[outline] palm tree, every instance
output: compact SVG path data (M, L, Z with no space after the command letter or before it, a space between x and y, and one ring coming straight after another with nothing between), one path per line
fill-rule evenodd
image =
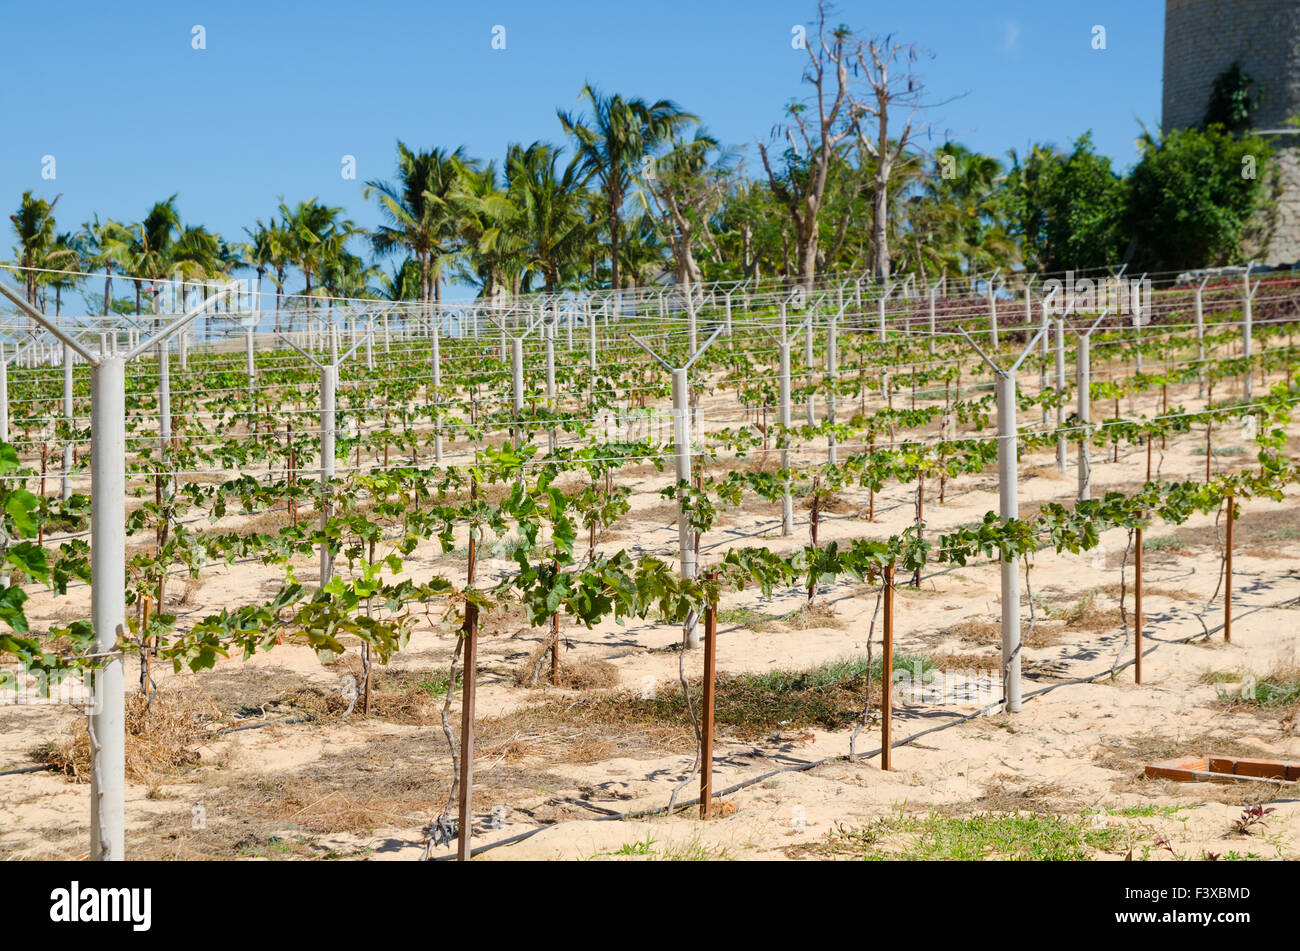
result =
M281 315L287 269L293 264L293 249L289 234L283 222L272 220L269 226L258 219L252 232L245 229L253 240L249 245L248 258L258 270L259 285L263 275L269 273L276 288L275 332L281 331Z
M370 282L378 277L381 272L377 266L367 266L361 257L345 250L341 250L324 262L319 273L321 285L330 297L355 299L376 296Z
M650 105L641 99L624 99L621 95L605 96L588 83L578 96L586 99L591 113L589 118L581 119L563 111L556 112L564 130L576 140L584 172L596 178L604 198L606 223L610 239L609 255L612 288L620 287L620 230L624 205L633 185L633 175L643 159L674 132L697 120L696 116L685 112L670 100L660 100Z
M254 230L246 228L244 230L251 240L241 245L241 254L246 266L254 271L256 276L256 291L260 294L263 279L268 269L273 266L274 255L271 232L258 220Z
M142 313L141 296L144 285L148 282L153 299L151 309L157 321L159 291L164 281L175 280L179 282L208 278L224 273L229 264L223 257L223 245L219 237L202 226L188 226L183 223L175 204L177 195L173 195L165 201L155 203L142 221L130 227L132 240L127 250L127 267L135 286L136 314Z
M128 260L132 236L128 228L111 219L101 222L97 214L91 222L84 223L77 238L81 253L88 269L98 270L102 268L104 272L104 296L102 312L106 317L112 309L112 275L114 268L121 269Z
M305 281L303 294L310 298L313 292L312 278L337 255L342 252L348 238L359 231L352 221L340 217L344 209L321 204L313 197L291 209L281 200L279 208L290 251L290 258L303 273Z
M425 300L440 300L441 273L445 257L459 250L460 231L454 197L460 179L466 172L477 169L477 163L465 157L463 147L449 152L436 148L429 151L413 151L398 140L398 176L395 182L369 181L363 189L363 198L376 197L386 223L372 233L371 242L375 254L386 255L400 248L410 252L420 268L422 295Z
M641 192L647 210L653 205L669 239L675 263L677 287L684 292L691 291L703 278L697 257L697 249L703 247L719 260L721 255L709 227L710 221L718 208L732 172L733 154L721 149L717 140L698 127L692 140L680 140L675 133L669 136L669 148L654 164L654 174L645 176Z
M909 200L912 207L909 215L916 251L916 263L924 280L926 269L946 271L951 274L975 272L1009 264L1014 250L1004 225L999 188L1003 174L1001 165L995 157L973 152L955 143L948 143L936 150L936 165L942 170L937 174L926 176L922 189Z
M649 213L644 211L636 217L629 219L623 225L624 231L620 243L620 264L630 286L644 286L653 282L663 271L667 264L666 255L668 249L664 244L657 224Z
M561 168L560 161L563 150L535 141L530 147L510 146L507 157L507 189L517 209L516 233L520 239L525 267L540 276L548 293L554 292L581 267L591 246L594 230L587 220L585 182L591 173L584 168L585 162L578 154Z
M76 287L80 280L79 270L82 262L75 234L64 233L58 235L40 259L39 267L43 269L38 275L38 282L41 287L41 310L45 309L47 303L46 296L46 288L53 288L55 295L55 316L61 316L62 292Z
M382 299L394 301L415 300L421 296L421 284L420 267L413 257L407 256L395 267L391 275L380 271L376 277L377 288Z
M56 231L53 210L61 195L56 195L52 201L34 198L32 190L24 191L17 213L10 216L17 243L14 247L15 263L23 269L25 293L28 303L34 307L37 302L38 271L54 244Z
M495 164L490 162L481 168L464 168L450 197L456 220L456 231L462 244L454 277L479 286L483 299L491 299L501 289L518 287L520 274L524 267L524 242L519 231L519 210L512 195L498 182Z

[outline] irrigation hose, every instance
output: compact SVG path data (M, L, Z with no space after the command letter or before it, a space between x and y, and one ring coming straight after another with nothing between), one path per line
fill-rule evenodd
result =
M744 780L713 793L713 798L720 798L779 775L797 772L806 772L832 762L869 759L882 753L882 747L853 755L840 754L793 766L778 768ZM890 748L895 749L909 744L922 737L963 724L1002 707L1005 701L1000 700L949 722L931 727L891 743ZM1135 659L1130 659L1124 663L1093 674L1056 683L1034 690L1022 696L1022 701L1041 696L1060 688L1094 682L1114 675L1136 663ZM552 827L557 823L550 823L504 839L470 849L470 857L498 848L520 842ZM589 821L627 820L666 813L664 806L620 813L605 814ZM1163 640L1142 652L1143 658L1167 644L1179 644L1205 638L1223 629L1221 624L1198 633L1174 640ZM699 796L676 805L678 811L701 804ZM1237 615L1238 620L1272 605L1254 608ZM457 859L455 855L438 856L431 861L451 861Z

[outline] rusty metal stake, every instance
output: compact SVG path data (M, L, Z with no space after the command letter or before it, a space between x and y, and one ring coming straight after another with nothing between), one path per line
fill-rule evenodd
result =
M894 565L884 566L882 578L884 607L884 643L882 659L882 670L881 733L882 737L881 764L883 770L889 771L891 766L892 688L893 653L894 615L893 605L894 597Z
M468 602L465 611L464 631L465 635L462 693L458 842L457 861L469 861L471 854L475 687L476 683L476 662L478 606ZM448 689L454 689L454 684L449 684Z
M1233 542L1235 514L1234 500L1232 496L1227 496L1226 558L1225 579L1224 626L1225 643L1231 643L1232 576L1233 572Z
M1135 593L1135 684L1142 684L1142 643L1143 609L1143 528L1139 525L1136 529Z
M552 686L559 686L560 659L559 656L560 645L559 626L559 612L552 615L551 622L552 644Z
M701 788L700 799L701 819L708 819L711 814L712 778L714 733L715 687L716 665L716 606L710 602L705 608L704 625L704 672L702 721Z

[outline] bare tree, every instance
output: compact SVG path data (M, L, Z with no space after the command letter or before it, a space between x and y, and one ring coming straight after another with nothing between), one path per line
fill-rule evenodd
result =
M702 278L696 251L701 245L719 261L721 256L709 226L710 219L717 209L726 190L731 169L732 153L720 153L715 160L712 155L720 151L717 141L703 130L697 130L695 138L683 142L675 132L671 135L667 153L645 166L642 176L643 194L663 225L673 253L677 286L682 293L692 293Z
M783 134L791 144L783 176L774 170L766 143L757 143L772 192L789 213L794 228L799 282L810 289L815 279L819 244L818 220L829 172L846 139L855 133L855 114L849 69L858 56L860 43L846 26L828 27L829 3L819 0L815 36L805 44L810 59L801 79L814 89L810 103L793 103L788 110L789 121L774 128L772 144Z
M918 113L925 107L922 102L923 86L911 67L919 55L916 45L894 43L891 36L874 37L854 47L854 72L867 88L867 94L859 101L853 101L853 128L863 149L874 160L873 191L873 256L875 276L882 282L889 280L890 262L888 238L888 190L890 178L899 162L908 160L910 148L926 126L918 121ZM891 139L891 112L906 111L906 117ZM864 119L874 127L869 130L864 127Z

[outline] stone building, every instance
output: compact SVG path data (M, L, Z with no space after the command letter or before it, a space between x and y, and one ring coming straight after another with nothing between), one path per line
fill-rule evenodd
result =
M1291 118L1300 115L1300 0L1166 0L1163 76L1162 131L1195 126L1202 122L1215 80L1235 63L1253 80L1260 104L1251 121L1255 132L1267 135L1278 154L1276 177L1271 183L1276 190L1277 208L1271 220L1263 224L1257 242L1258 258L1269 265L1300 263L1300 128L1287 124Z

